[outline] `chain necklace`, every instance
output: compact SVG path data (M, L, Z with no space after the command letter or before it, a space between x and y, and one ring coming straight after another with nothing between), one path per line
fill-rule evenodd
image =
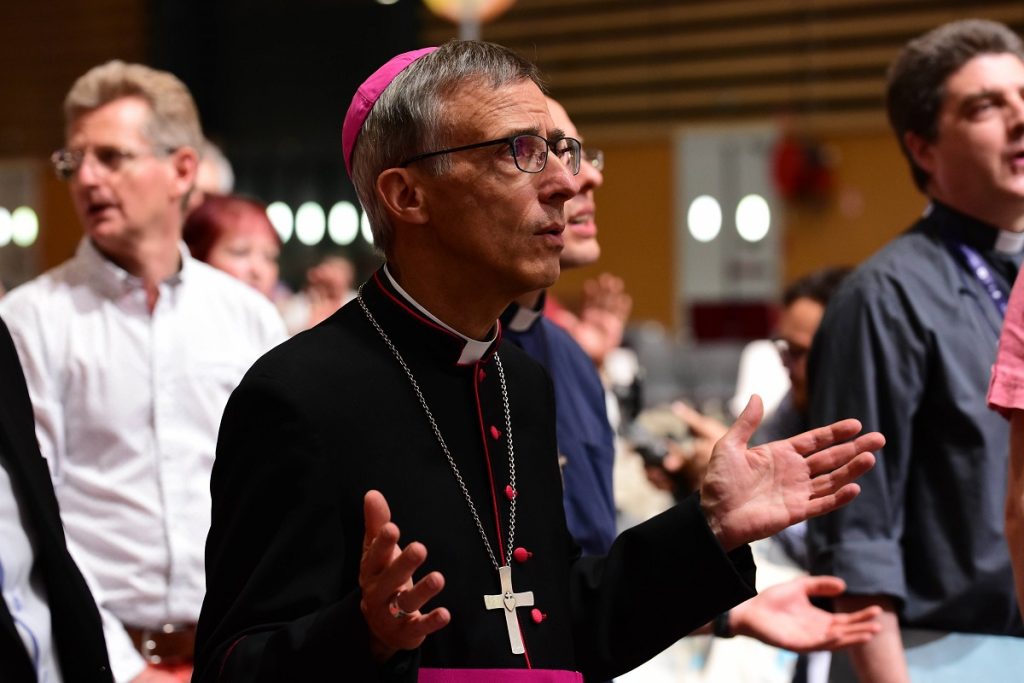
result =
M440 446L463 495L494 569L501 574L502 569L494 553L477 510L459 469L443 437L435 419L412 372L391 340L370 311L361 295L361 287L356 299L371 324L381 337L407 376ZM495 351L494 358L499 376L504 413L506 441L508 453L509 483L513 492L516 492L516 473L508 394L503 367L499 356ZM516 516L516 495L512 494L509 508L508 539L504 561L505 567L510 567L513 551ZM500 535L500 518L498 531Z

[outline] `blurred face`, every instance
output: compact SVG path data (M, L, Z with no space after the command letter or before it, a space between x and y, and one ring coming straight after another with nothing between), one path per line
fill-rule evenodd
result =
M71 195L76 212L86 233L100 249L110 254L126 253L141 239L151 234L180 232L182 220L181 200L194 179L194 152L186 148L172 153L154 148L143 132L150 113L149 105L140 98L127 97L118 99L80 116L68 128L66 149L83 153L82 164L69 179Z
M565 203L566 225L564 236L565 245L561 257L561 267L566 268L582 267L595 263L600 255L600 247L597 237L597 228L595 218L596 206L594 198L594 190L603 184L603 177L600 171L584 158L581 164L580 171L576 178L579 188L577 195ZM554 100L547 98L548 107L555 126L562 129L567 136L582 139L564 108Z
M527 292L551 286L559 275L559 257L563 247L564 204L577 193L577 184L569 169L554 154L548 154L545 168L536 174L519 171L508 145L497 145L450 154L451 169L435 177L422 170L422 164L413 164L408 168L417 178L429 216L429 242L424 246L435 260L449 264L447 270L452 281L479 288L511 300ZM484 85L463 87L449 98L446 109L454 131L446 148L519 134L536 134L551 140L563 135L552 122L543 94L533 82L526 80L496 89Z
M907 141L919 165L930 174L929 193L935 198L964 213L1006 229L1024 230L1024 62L1012 54L989 54L973 58L947 79L945 100L939 115L937 140L928 143L909 133Z
M784 310L780 318L776 338L779 342L781 358L790 376L793 401L796 408L803 413L807 409L807 358L814 335L821 321L825 308L818 302L808 298L798 298Z
M258 217L246 215L239 218L239 225L234 229L227 232L211 248L207 258L209 264L248 284L269 298L278 280L279 269L278 261L280 249L272 227L268 222L261 222Z

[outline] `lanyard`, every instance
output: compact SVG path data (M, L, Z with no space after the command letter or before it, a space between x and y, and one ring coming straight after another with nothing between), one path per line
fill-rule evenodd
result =
M949 240L947 245L954 257L963 263L981 285L999 314L1000 322L1004 319L1007 308L1009 292L996 280L990 267L975 249L961 242ZM999 326L993 325L998 338L999 335ZM992 320L985 314L986 319Z

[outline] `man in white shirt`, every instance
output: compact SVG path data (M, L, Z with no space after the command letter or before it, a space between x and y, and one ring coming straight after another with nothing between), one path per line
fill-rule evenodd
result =
M218 425L225 402L246 369L259 355L284 338L283 324L272 305L242 283L191 258L180 239L185 205L194 184L202 135L194 102L186 87L171 74L115 60L91 70L76 81L65 99L66 147L52 155L57 174L66 179L85 235L72 259L8 294L0 307L19 350L32 399L41 451L48 460L70 547L99 605L113 673L118 682L187 680L191 672L193 633L205 589L203 548L209 524L209 479Z

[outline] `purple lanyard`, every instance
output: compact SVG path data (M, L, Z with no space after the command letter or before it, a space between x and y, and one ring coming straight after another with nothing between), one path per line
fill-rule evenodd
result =
M995 280L990 267L982 258L974 248L959 242L951 242L950 246L955 248L975 277L984 288L993 304L999 312L1001 318L1005 318L1008 301L1008 292Z

